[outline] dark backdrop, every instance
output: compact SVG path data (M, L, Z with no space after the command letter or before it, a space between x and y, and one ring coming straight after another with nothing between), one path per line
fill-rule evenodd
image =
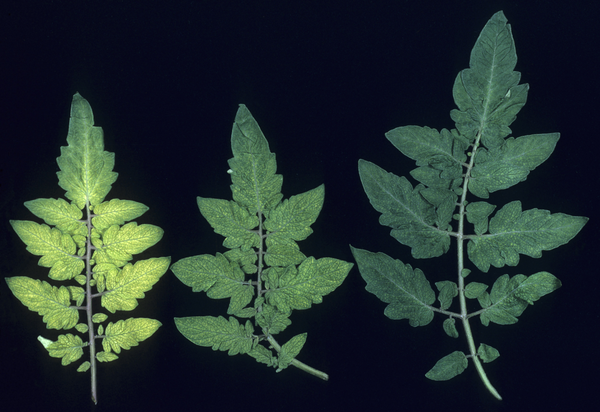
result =
M225 313L226 303L193 292L168 272L131 315L154 317L164 324L153 337L99 368L99 410L235 410L325 410L416 411L459 410L577 410L590 403L598 384L598 272L596 264L598 221L593 205L598 199L598 174L594 151L598 105L597 2L517 1L143 1L4 1L0 7L0 249L1 277L20 275L44 278L47 274L10 228L7 219L35 219L22 204L26 200L64 195L57 183L55 160L66 137L72 95L77 91L91 103L97 124L104 128L106 150L116 153L118 179L108 197L136 200L151 208L138 222L156 224L165 230L164 239L143 256L171 256L174 261L194 254L222 252L221 240L198 213L195 196L230 199L228 168L231 126L239 103L246 104L261 126L277 159L286 198L325 183L325 205L310 237L300 244L305 254L353 261L348 245L386 253L425 270L432 282L454 278L454 256L413 262L408 250L390 237L363 192L357 173L357 159L364 158L404 176L414 167L383 136L394 127L411 124L451 129L452 85L457 72L468 65L470 51L483 26L495 12L502 9L512 25L523 82L530 83L529 99L512 127L515 135L560 131L562 136L554 155L520 184L489 199L497 205L519 198L527 209L534 207L593 218L571 243L536 259L522 257L520 267L489 271L491 276L549 270L561 279L564 287L527 309L516 325L483 327L477 320L472 324L478 339L500 349L501 357L485 369L505 400L498 403L486 392L472 365L463 374L449 382L430 382L423 375L439 358L455 350L467 350L463 335L456 341L444 335L439 316L428 327L411 328L406 321L391 321L383 315L384 304L364 290L365 283L355 267L341 287L309 310L294 312L288 336L307 331L309 337L299 359L331 375L326 383L291 367L279 374L252 359L194 346L176 331L172 317ZM38 315L19 304L3 281L0 285L0 403L2 410L91 410L88 376L49 357L35 337L52 336Z

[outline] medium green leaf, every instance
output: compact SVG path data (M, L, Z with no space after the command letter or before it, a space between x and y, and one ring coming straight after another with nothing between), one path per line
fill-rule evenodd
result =
M471 238L468 244L468 256L477 267L486 273L491 265L499 268L505 265L516 266L519 261L519 253L536 258L541 257L541 252L545 250L551 250L568 242L578 233L587 222L589 218L566 215L562 213L550 214L548 210L534 209L522 211L520 200L509 203L499 210L490 221L489 234Z
M256 214L250 214L247 209L239 206L236 202L224 200L198 197L197 203L201 213L213 228L215 232L225 236L224 246L231 249L239 247L243 250L247 250L253 247L258 247L260 243L260 239L256 230L254 230L259 224L259 220Z
M27 208L34 214L45 221L48 225L55 226L60 230L66 232L76 231L79 226L86 226L80 221L82 217L82 211L73 204L71 204L64 200L65 199L38 199L24 203ZM87 229L84 234L87 234Z
M278 358L274 356L272 352L263 346L258 344L247 354L255 358L257 362L263 363L269 366L278 367Z
M231 172L232 183L231 187L233 200L241 206L246 208L253 214L258 212L263 213L274 208L280 202L282 197L281 190L283 180L282 176L275 173L277 167L275 157L273 153L260 155L241 153L228 161Z
M157 243L162 237L164 232L161 228L153 225L147 224L138 225L133 221L122 226L114 225L107 229L102 238L103 242L101 253L105 253L108 258L108 262L113 261L121 263L131 260L133 254L138 254Z
M170 257L163 257L159 258L152 258L136 262L134 265L128 264L121 270L116 272L109 272L106 281L106 290L101 297L101 305L113 314L117 310L122 310L126 311L133 310L138 304L137 299L141 299L145 297L144 293L152 288L152 287L168 269L170 261Z
M68 192L64 195L76 204L79 209L83 209L88 201L91 206L101 203L111 188L117 177L117 173L112 172L114 165L114 154L104 151L103 133L101 128L93 126L94 120L91 105L77 92L73 97L71 108L71 116L67 138L68 146L61 148L61 156L56 160L61 170L57 173L59 180L59 185Z
M231 144L234 158L229 160L230 171L232 179L232 189L233 199L252 213L261 212L271 209L277 205L281 199L282 176L276 174L276 164L275 155L270 153L268 143L255 119L245 105L241 105L236 114L232 131Z
M462 373L468 367L468 361L464 353L459 351L455 351L439 360L430 371L428 371L425 375L429 380L442 381L448 380Z
M197 345L206 347L210 347L214 350L228 351L229 356L241 353L247 353L252 350L254 337L252 323L248 320L244 326L239 324L236 318L230 317L228 320L221 316L217 317L205 316L197 316L195 317L175 318L175 323L177 328L188 340Z
M408 264L404 265L401 261L395 260L383 253L374 253L350 246L362 277L367 283L366 290L374 294L385 303L389 303L384 312L387 317L394 320L407 319L412 327L423 326L430 323L434 315L432 305L435 301L435 293L420 269L414 269Z
M42 256L38 263L41 266L51 268L48 276L52 279L59 280L65 280L70 279L81 273L85 266L85 264L81 258L76 255L77 251L75 243L70 235L64 233L59 230L46 225L28 221L11 220L10 222L13 228L20 238L27 246L27 250L31 253L38 256Z
M264 222L264 227L268 232L268 238L279 238L292 239L298 241L306 239L312 232L310 226L314 223L320 212L324 201L324 185L321 185L316 188L301 194L293 196L279 204L274 210L269 213L268 217ZM274 240L275 244L278 241Z
M251 301L254 294L254 288L249 282L245 280L245 273L241 270L239 266L228 261L224 255L217 253L217 256L205 255L194 256L182 259L175 263L171 268L176 277L186 285L191 287L194 292L206 291L208 297L214 299L231 298L228 313L231 314L243 308Z
M265 264L269 266L273 266L286 267L290 265L298 265L307 258L300 250L296 242L290 239L274 236L267 237L265 242L267 249L264 258Z
M19 276L15 277L6 278L7 284L15 296L26 306L31 310L39 313L49 329L69 329L74 327L77 323L79 319L79 313L77 309L71 306L71 295L67 287L61 286L60 288L54 287L44 281Z
M549 133L524 136L515 139L511 137L505 140L503 145L498 150L490 151L483 149L478 151L474 168L472 169L468 187L472 194L482 198L489 198L489 193L505 189L525 180L529 173L546 160L554 150L559 137L559 133Z
M343 282L353 265L337 259L327 258L316 259L310 257L301 263L297 270L291 265L278 280L278 287L268 290L265 296L269 304L276 306L281 312L288 314L294 309L309 309L313 303L322 303L322 297L333 291Z
M528 277L524 275L516 275L511 278L506 274L498 278L493 286L489 296L485 293L479 297L481 303L484 310L480 315L482 324L487 326L490 321L499 324L512 324L518 321L517 317L521 315L528 305L531 304L543 296L557 289L561 286L561 282L551 274L547 272L539 272Z
M375 209L382 213L380 224L392 227L391 235L402 244L410 246L413 257L418 258L427 258L439 256L448 251L450 243L449 233L434 226L437 216L433 205L426 201L419 192L425 188L420 184L414 189L407 179L387 172L376 165L361 159L359 163L359 172L363 187L371 203Z
M88 345L83 343L83 342L79 336L75 336L71 334L64 335L59 335L57 341L53 342L39 336L38 339L46 349L51 357L62 358L61 364L65 366L79 359L83 354L83 347Z
M294 359L299 353L306 341L307 337L307 333L303 333L295 336L286 343L281 347L281 351L278 358L278 368L275 372L279 372L284 369L288 367Z
M89 361L85 361L87 362L82 363L77 370L77 372L85 372L89 369L91 365Z
M122 225L126 222L134 219L145 213L149 208L143 204L138 202L128 200L112 199L112 200L99 204L93 208L94 216L92 219L92 223L95 228L101 231L115 225Z
M148 338L154 334L162 324L157 320L146 318L129 318L129 319L117 321L114 325L111 321L107 326L102 343L104 351L108 353L112 351L116 352L117 354L121 352L121 348L128 350L134 346L138 346L138 343Z
M100 362L109 362L118 359L118 355L114 354L116 353L110 352L101 351L96 354L96 359Z

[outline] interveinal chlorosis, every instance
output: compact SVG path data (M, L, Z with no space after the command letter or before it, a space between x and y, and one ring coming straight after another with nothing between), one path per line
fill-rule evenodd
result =
M498 11L487 23L472 49L469 68L460 72L454 81L453 94L457 107L450 114L457 128L451 130L414 126L399 127L388 132L385 137L402 153L415 161L417 167L409 173L417 183L414 187L407 178L397 176L365 160L359 160L359 174L365 191L373 207L381 213L380 224L392 227L391 236L411 249L412 257L419 259L438 257L450 250L451 242L455 240L458 263L455 281L436 281L434 290L422 271L384 254L351 247L367 289L387 304L384 314L391 319L407 319L413 327L430 324L436 312L445 317L442 328L451 337L458 338L457 321L462 324L469 348L468 352L455 351L441 358L425 376L433 380L447 380L463 372L471 359L485 385L496 398L502 398L487 377L482 365L497 358L500 352L484 342L477 346L469 323L477 315L483 324L513 324L528 306L561 286L561 282L549 272L542 271L529 275L501 276L490 284L466 279L472 271L465 259L465 252L472 266L485 273L491 267L517 266L521 254L539 259L544 251L553 249L570 241L583 227L588 219L539 209L523 210L520 201L510 202L495 212L497 206L484 201L467 201L467 194L486 200L492 192L509 188L525 180L529 173L550 157L559 139L559 133L536 134L513 138L509 127L526 101L529 85L519 83L521 73L514 71L517 60L511 29L503 13ZM459 311L449 310L457 296ZM479 304L479 310L469 313L469 306ZM467 224L472 224L472 233L467 232Z
M292 365L327 381L328 375L295 359L306 342L307 333L296 334L281 346L274 338L291 324L290 316L293 310L309 309L341 284L353 265L337 259L307 257L301 252L297 242L306 239L312 232L311 226L319 215L324 199L324 185L284 200L281 191L283 178L276 173L275 154L270 152L268 142L246 106L240 105L233 127L231 142L234 157L228 161L233 201L198 197L197 202L201 213L217 233L225 237L222 245L230 250L214 255L201 255L185 258L173 264L171 269L178 278L195 292L206 292L207 296L214 299L229 298L228 317L198 316L175 318L176 327L188 339L197 345L228 352L229 355L246 354L280 371Z
M77 93L73 97L67 142L68 146L61 148L61 156L57 159L59 184L66 192L65 199L38 199L26 202L25 206L45 223L11 220L11 225L32 254L40 256L39 265L50 269L48 275L52 283L24 276L9 277L5 280L13 293L27 308L40 314L48 329L71 330L75 333L60 334L54 340L39 336L38 340L52 357L60 358L63 366L81 360L85 350L89 351L89 359L79 364L78 372L90 371L92 400L97 403L96 363L116 360L122 349L128 349L151 336L162 324L157 320L145 318L133 318L105 323L110 317L105 313L92 311L92 301L100 297L100 305L109 312L131 311L167 270L170 262L170 257L152 258L131 263L133 256L156 244L162 238L163 232L159 227L147 224L125 223L137 218L147 211L148 207L135 201L115 199L105 201L106 197L117 177L117 173L113 172L114 154L104 150L103 133L100 127L95 126L91 105ZM102 350L98 352L97 341L102 342ZM66 282L58 286L54 286L58 282Z

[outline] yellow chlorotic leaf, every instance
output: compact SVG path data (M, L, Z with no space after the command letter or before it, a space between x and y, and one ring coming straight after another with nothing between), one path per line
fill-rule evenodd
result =
M68 288L63 286L59 288L52 286L46 282L25 277L17 277L6 278L9 287L15 296L26 306L31 310L37 312L43 316L43 320L49 329L69 329L75 326L79 319L79 314L77 309L71 306L70 294Z
M83 347L88 345L83 343L83 342L79 336L75 336L71 334L64 335L60 335L57 341L48 344L48 340L40 336L38 339L48 351L51 357L62 358L62 365L67 365L79 359L83 354Z
M71 236L55 228L29 221L20 221L14 220L10 222L13 228L20 238L27 246L27 250L31 253L38 256L42 256L39 262L40 266L51 268L49 277L56 280L63 280L70 279L81 273L85 266L83 260L76 255L77 251L77 247Z
M131 318L126 320L121 320L115 323L110 322L106 328L105 335L102 343L104 351L108 353L112 351L120 353L122 348L128 350L133 346L137 346L139 342L144 340L151 336L162 324L157 320L145 318Z
M153 258L137 262L134 265L128 264L119 271L110 271L106 273L106 292L102 295L101 302L102 306L113 313L117 310L132 310L138 305L137 300L145 297L144 293L152 288L152 287L168 269L170 261L170 257L164 257L160 258Z

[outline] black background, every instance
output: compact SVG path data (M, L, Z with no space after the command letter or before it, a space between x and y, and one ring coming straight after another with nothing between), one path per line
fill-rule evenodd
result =
M112 320L133 316L158 318L164 325L152 338L121 354L119 361L99 365L99 405L94 407L89 398L89 374L76 373L77 363L65 367L49 356L36 339L39 334L55 339L56 331L47 330L40 317L17 302L4 282L0 285L0 407L5 411L38 410L235 410L331 410L415 411L464 410L575 410L590 406L598 386L598 270L596 265L598 216L592 209L599 202L597 161L598 65L597 2L517 1L143 1L3 1L0 7L0 268L2 277L24 275L42 279L47 275L9 226L8 219L35 219L23 205L23 201L65 195L57 184L55 160L66 137L72 95L77 91L92 104L96 123L105 130L105 149L115 153L118 179L108 197L140 201L151 208L138 222L158 225L166 232L161 242L138 257L171 256L174 262L186 256L223 251L221 240L197 212L196 196L230 199L228 168L231 126L239 103L245 103L261 126L277 159L285 198L325 183L325 204L311 236L300 245L305 254L353 261L348 245L383 252L423 269L432 282L454 278L454 254L425 261L412 261L408 248L394 241L363 193L357 173L357 159L365 158L401 176L415 167L384 138L386 130L409 124L451 129L452 85L457 72L468 66L470 50L489 17L503 9L513 29L522 81L531 84L528 101L511 127L515 135L560 131L562 136L552 157L515 188L491 195L490 202L499 205L518 198L525 209L538 208L593 218L570 244L544 253L541 260L522 256L520 266L495 269L473 280L491 283L499 275L550 271L562 280L563 287L527 309L516 325L483 327L477 319L472 324L476 338L499 349L502 356L485 369L504 400L496 401L482 385L473 366L449 382L431 382L423 376L439 358L455 350L466 350L464 335L455 341L444 334L439 316L427 327L411 328L406 321L391 321L383 315L384 304L364 290L365 283L355 267L342 286L308 311L296 311L280 342L306 330L309 338L298 359L331 375L327 383L291 367L278 374L247 356L234 356L193 345L176 331L172 317L225 314L227 301L213 301L183 285L169 271L133 312L112 316Z

